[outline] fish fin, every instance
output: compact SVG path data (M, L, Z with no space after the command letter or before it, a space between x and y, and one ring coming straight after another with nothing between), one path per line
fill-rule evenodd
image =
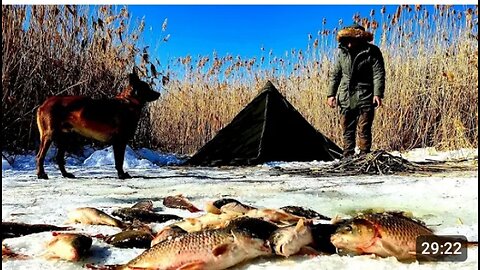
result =
M303 218L301 220L300 218L296 225L294 230L298 233L299 232L305 227L305 222Z
M196 218L186 218L183 220L187 222L191 224L190 225L194 226L199 223L201 223L201 221Z
M384 239L380 239L380 241L378 241L383 248L388 254L397 258L398 259L404 259L411 258L411 257L415 258L415 256L410 254L410 251L406 251L396 246L395 246L388 242L383 240Z
M403 262L408 262L418 260L416 261L430 262L434 262L438 260L438 258L436 258L433 256L431 256L423 254L416 254L414 251L412 255L409 251L409 253L413 259L406 261L408 260L400 260Z
M334 224L335 224L341 221L342 220L343 220L340 215L337 215L331 219L331 223Z
M227 252L230 246L229 244L219 244L221 245L217 245L212 251L212 254L216 257L217 257Z
M467 243L467 247L476 247L477 246L478 248L478 241L468 241Z
M205 262L201 261L196 261L194 262L188 263L181 266L176 269L177 270L203 270L205 265Z
M228 209L221 209L221 214L223 214L227 216L231 216L234 217L238 216L243 215L243 213Z
M216 214L217 214L217 215L221 213L221 210L215 206L214 207L213 202L207 202L205 206L205 210L207 213Z

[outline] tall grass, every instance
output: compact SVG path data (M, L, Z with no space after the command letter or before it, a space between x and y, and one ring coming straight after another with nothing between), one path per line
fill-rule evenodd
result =
M127 74L137 62L140 71L146 72L148 63L142 58L149 53L141 47L140 39L145 25L143 21L132 22L127 7L97 6L93 8L78 6L8 6L2 5L2 150L19 151L36 148L39 139L35 118L35 110L48 96L61 95L87 95L95 98L115 96L126 83Z
M387 76L387 85L384 107L378 110L374 125L374 149L399 150L430 146L446 149L477 146L478 138L478 6L473 9L456 10L449 6L436 6L430 13L425 7L401 5L393 14L386 14L384 7L373 11L365 17L354 14L352 19L376 34L375 42L384 53ZM83 94L96 97L116 95L125 82L125 76L135 63L149 76L147 65L151 63L139 44L144 25L141 20L136 27L130 27L132 21L126 8L116 10L110 7L101 7L93 13L84 7L67 6L2 6L2 150L35 149L38 139L34 116L34 109L49 95L68 94ZM213 55L195 57L187 56L169 61L169 80L160 99L150 105L147 116L142 121L135 140L136 144L176 153L192 153L210 139L223 127L254 97L267 80L271 80L314 127L341 145L341 134L338 111L327 107L325 97L333 61L337 30L349 23L340 21L337 27L328 30L324 19L320 24L319 31L306 36L306 48L294 49L282 55L276 55L262 48L260 57L248 59L235 55Z
M355 13L353 20L363 25L377 37L375 43L383 50L386 66L386 92L384 107L378 110L374 126L374 147L389 150L403 150L419 147L433 146L443 149L452 149L464 147L476 147L478 140L478 9L455 10L448 6L435 6L431 15L425 7L402 5L392 14L387 14L384 9L372 10L369 16L362 18ZM275 56L265 50L260 58L243 59L239 56L204 56L195 59L189 56L176 60L172 65L172 73L182 70L180 79L172 80L161 100L151 107L152 144L164 150L186 153L192 153L210 139L236 115L257 93L267 79L271 80L288 99L314 127L342 146L338 112L326 106L326 93L336 44L335 37L338 29L345 25L342 21L335 29L325 29L325 19L318 33L309 35L307 49L293 50L281 56Z

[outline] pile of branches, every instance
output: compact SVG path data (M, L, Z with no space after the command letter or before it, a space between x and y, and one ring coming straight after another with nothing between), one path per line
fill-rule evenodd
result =
M329 176L342 176L365 175L387 175L404 173L437 172L443 169L432 163L439 163L433 161L430 163L419 163L411 162L401 157L392 155L383 150L378 150L376 151L362 155L357 155L350 158L345 158L336 163L330 164L324 167L295 169L287 168L274 168L282 174L289 174L304 175L316 177Z
M405 172L410 173L419 171L423 168L418 164L413 163L401 157L394 156L382 150L378 150L367 154L355 156L351 158L342 159L339 163L333 164L332 168L327 168L332 172L353 172L357 174L392 174L400 172Z

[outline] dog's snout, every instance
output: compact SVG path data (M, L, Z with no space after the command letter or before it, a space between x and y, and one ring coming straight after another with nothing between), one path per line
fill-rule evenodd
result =
M160 93L156 91L152 90L151 89L148 93L148 96L147 101L150 102L156 100L160 97Z

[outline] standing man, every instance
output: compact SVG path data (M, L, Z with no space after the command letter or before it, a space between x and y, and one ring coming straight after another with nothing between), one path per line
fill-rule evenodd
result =
M383 55L378 47L370 43L373 39L373 34L367 31L361 26L356 24L341 29L336 36L339 43L338 53L331 78L327 98L327 102L330 107L334 108L338 105L340 109L344 148L343 153L344 157L352 156L355 152L357 128L359 135L359 142L358 146L361 155L370 152L372 143L372 126L374 118L374 110L382 106L382 100L384 95L385 83L385 73Z

